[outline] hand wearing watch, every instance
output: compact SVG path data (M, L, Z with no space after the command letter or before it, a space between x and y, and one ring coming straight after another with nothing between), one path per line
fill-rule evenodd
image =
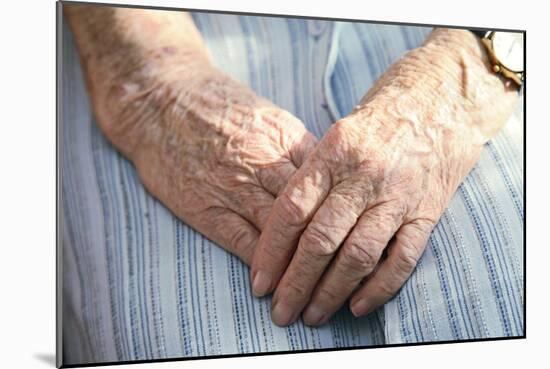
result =
M506 78L513 81L517 86L521 87L524 80L524 34L520 32L481 31L472 30L473 33L480 37L482 42L486 48L494 72L499 73Z

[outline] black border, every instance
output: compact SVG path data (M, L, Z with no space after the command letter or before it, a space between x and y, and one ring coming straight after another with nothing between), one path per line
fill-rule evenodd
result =
M261 356L265 356L287 354L296 354L305 353L309 354L321 352L348 351L366 349L377 349L401 347L426 346L431 345L437 345L461 343L484 342L515 340L525 339L525 333L523 336L501 337L477 339L426 342L410 343L392 344L365 346L359 346L339 348L312 349L306 350L279 351L250 353L204 356L184 357L144 360L105 362L81 364L75 364L63 365L59 368L70 368L89 367L113 365L124 365L132 364L155 363L189 361L199 360L218 359L241 357Z
M118 361L63 365L62 308L62 268L62 250L60 237L59 202L61 195L59 186L61 175L60 167L59 132L59 127L61 119L61 97L60 92L62 67L60 64L62 60L62 5L67 4L77 4L139 9L148 9L172 11L182 11L204 13L270 17L275 18L287 18L353 22L427 27L441 27L459 29L482 31L490 30L508 32L523 32L524 42L523 59L525 72L527 68L527 31L519 29L489 28L474 26L465 26L372 20L279 14L245 12L203 9L106 3L59 0L56 3L56 84L55 88L56 98L56 200L56 367L64 368L94 367L98 366L172 362L258 356L359 350L366 349L424 346L433 345L482 342L488 342L527 339L527 315L526 304L527 298L526 235L527 204L526 169L526 146L527 128L526 124L527 86L527 79L524 73L523 90L523 180L524 191L523 198L524 203L523 238L524 299L523 310L523 320L524 326L523 335L519 336L443 341L422 342L333 348L263 352L252 353L165 358L161 359Z
M104 6L123 8L146 9L173 11L180 11L206 13L239 15L252 16L259 16L277 18L314 19L312 20L342 21L364 23L372 23L388 25L403 25L410 26L431 27L435 28L440 27L481 31L489 31L487 30L506 32L526 32L525 30L517 29L496 28L490 27L490 28L475 26L469 26L447 25L423 23L388 21L383 21L367 19L338 18L315 16L308 16L285 14L261 13L218 10L178 7L168 7L140 5L118 4L114 4L99 2L87 2L67 0L57 0L62 4L74 4Z
M56 145L56 151L55 155L56 163L56 229L55 233L56 243L55 257L56 261L56 319L55 317L56 330L55 334L56 338L56 350L55 361L58 368L62 367L63 363L63 345L62 324L63 320L62 299L63 292L62 283L62 247L60 237L60 233L61 222L59 222L59 204L61 196L60 182L61 174L60 158L59 137L59 128L61 120L61 94L60 86L63 86L60 82L62 67L61 63L63 59L61 54L62 46L62 21L63 17L62 10L62 2L57 1L55 8L56 30L55 34L56 40L55 86L56 90L56 104L55 109L56 125L55 129Z

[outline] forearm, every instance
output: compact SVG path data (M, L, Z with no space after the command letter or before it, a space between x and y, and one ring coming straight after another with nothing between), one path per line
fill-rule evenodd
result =
M73 32L93 109L99 125L108 138L128 157L139 142L145 127L155 129L155 125L162 124L161 112L175 99L184 85L191 84L193 79L211 69L207 50L190 16L187 13L98 6L76 5L64 5L64 13ZM174 86L174 81L178 81L179 86Z
M406 54L387 71L367 94L356 109L356 113L364 114L370 110L365 108L386 110L388 116L408 117L426 127L450 127L457 126L472 128L475 133L475 144L483 144L489 139L502 127L513 110L517 99L516 87L492 71L484 47L475 35L468 31L448 29L435 29L422 46ZM395 111L387 111L389 106Z
M107 138L129 159L142 169L149 166L138 164L149 159L144 157L163 155L158 161L164 161L174 153L185 154L177 159L178 163L206 156L223 148L229 147L239 140L232 136L246 132L250 136L273 130L272 125L288 125L295 130L292 137L301 137L303 129L292 116L257 95L247 86L233 79L210 63L208 52L188 13L107 7L65 6L65 13L72 28L79 51L95 116L100 127ZM201 145L190 145L194 137ZM159 177L158 172L148 178Z
M113 144L131 160L137 146L157 145L162 132L175 120L185 122L188 126L208 120L211 124L238 120L239 111L249 111L258 106L264 106L268 103L259 98L247 87L229 77L212 65L205 45L189 14L180 12L74 5L65 5L64 10L75 37L94 111L100 127Z
M195 27L191 18L187 13L171 11L161 11L85 5L64 5L64 11L74 35L83 64L88 74L92 74L101 80L137 78L141 79L155 76L169 68L173 69L174 65L190 68L199 65L209 64L208 52L198 31Z

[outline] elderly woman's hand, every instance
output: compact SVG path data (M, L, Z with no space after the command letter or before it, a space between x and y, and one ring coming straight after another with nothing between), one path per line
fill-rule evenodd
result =
M134 163L145 186L180 218L197 230L249 264L259 236L276 197L315 145L315 139L297 118L252 93L248 88L210 67L203 71L195 71L193 78L183 80L176 75L171 83L145 93L136 91L124 98L127 108L120 118L119 126L126 126L126 119L132 120L133 133L139 136L128 156ZM128 134L123 131L115 134Z
M275 198L315 145L315 139L297 118L256 95L247 87L229 77L211 65L207 50L188 13L68 4L64 8L78 46L95 114L99 125L109 140L135 165L145 187L181 219L249 264L258 238Z
M304 321L311 325L324 324L352 293L351 309L356 316L368 313L392 297L411 274L426 245L429 235L461 181L477 161L483 145L503 124L513 109L517 94L510 86L489 70L482 47L472 33L456 30L436 30L422 47L409 53L386 72L351 115L335 123L290 181L276 201L262 233L252 263L252 281L254 293L260 296L274 291L272 318L277 325L287 325L295 321L304 308Z

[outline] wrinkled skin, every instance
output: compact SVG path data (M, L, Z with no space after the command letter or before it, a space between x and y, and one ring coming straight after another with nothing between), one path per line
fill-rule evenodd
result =
M213 66L203 41L188 13L68 4L63 7L78 46L94 111L99 125L106 136L135 166L145 187L178 217L200 232L249 264L258 238L275 198L317 142L296 117L254 94L249 88L234 80Z
M255 96L250 91L224 76L214 73L199 83L200 89L182 93L176 99L180 105L167 107L161 106L159 112L164 110L164 125L155 129L149 128L139 147L132 156L140 177L147 189L165 204L181 219L249 264L261 230L277 195L302 162L315 143L313 136L307 132L301 122L289 113Z
M141 180L149 191L173 211L175 215L249 264L260 232L266 220L275 198L314 146L316 141L299 120L289 113L258 97L247 88L211 67L205 67L200 72L196 70L192 80L185 79L184 83L177 76L144 92L142 89L122 92L118 97L123 107L116 117L116 127L131 127L137 143L127 155L134 162ZM128 130L107 130L106 134L115 143L121 135L127 140Z
M424 249L430 233L462 179L477 161L484 143L497 132L511 112L516 101L516 89L490 71L483 47L470 32L445 29L435 30L424 45L397 61L379 80L350 115L335 123L318 145L299 121L211 66L208 53L190 17L185 13L65 4L64 9L74 32L99 126L114 145L134 163L146 188L184 221L250 265L254 294L261 296L274 291L272 318L277 325L293 323L302 311L306 324L321 325L351 296L351 310L357 317L368 313L391 298L411 274Z
M255 295L261 296L274 290L272 317L276 324L284 326L296 320L302 310L304 321L310 325L324 324L352 293L351 310L357 316L366 314L390 299L410 276L425 247L430 234L460 183L479 158L483 145L504 123L511 113L517 97L513 87L490 71L483 58L484 49L468 31L437 30L424 46L408 54L387 71L351 114L334 124L278 197L260 238L252 266L252 282ZM456 56L448 52L450 41L456 43Z

